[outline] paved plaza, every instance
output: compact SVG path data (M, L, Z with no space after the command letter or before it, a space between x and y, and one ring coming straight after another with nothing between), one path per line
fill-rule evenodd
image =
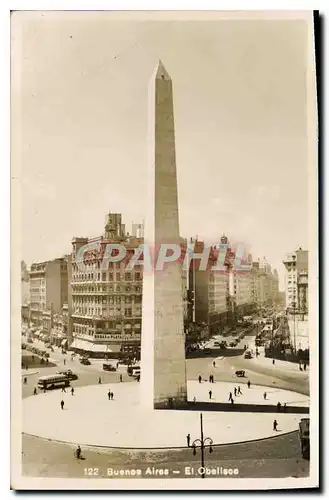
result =
M186 434L190 434L192 440L200 436L200 411L183 411L147 410L140 405L140 383L131 383L90 385L85 387L76 387L73 397L68 388L65 394L58 389L25 398L23 402L23 433L54 440L83 445L125 448L173 448L186 446ZM209 412L203 413L205 436L211 437L216 444L228 444L261 439L297 430L299 421L302 416L297 414ZM243 403L261 403L265 389L270 399L275 405L278 401L308 405L308 398L292 392L255 386L249 389L241 384ZM208 390L212 390L216 401L226 402L229 394L234 388L233 383L200 383L191 380L188 384L189 400L209 401ZM273 421L275 417L278 422L278 430L273 432ZM108 400L108 390L114 392L114 400ZM62 398L65 404L62 411L60 404Z

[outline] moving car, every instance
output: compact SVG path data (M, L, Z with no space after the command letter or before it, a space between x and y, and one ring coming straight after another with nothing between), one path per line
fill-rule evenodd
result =
M56 372L58 374L65 375L71 380L76 380L78 379L78 375L72 372L72 370L68 369L69 370L64 370Z
M252 359L252 355L250 351L246 351L244 355L244 358L247 359Z
M245 377L246 375L246 374L245 370L237 370L235 373L236 376L239 377Z
M90 365L91 363L88 358L80 358L80 363L84 365Z
M108 364L104 363L103 366L103 370L115 372L113 371L116 371L116 367L111 364L107 363Z

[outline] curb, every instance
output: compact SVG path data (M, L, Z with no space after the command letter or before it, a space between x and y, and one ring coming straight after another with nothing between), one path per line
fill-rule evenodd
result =
M33 375L40 373L40 371L33 371L35 372L30 372L22 373L22 375L20 376L25 377Z
M98 448L104 450L110 450L139 451L139 450L143 451L172 450L174 451L191 449L192 447L183 446L171 447L164 447L144 448L140 447L136 448L126 447L120 447L104 445L97 445L71 442L48 438L43 437L32 434L22 432L22 435L28 436L40 439L51 442L64 444L70 446L70 445L75 446L78 444L81 446L88 448ZM220 447L237 445L250 443L254 443L289 435L298 432L297 428L296 430L292 431L285 432L271 436L249 440L239 441L227 443L213 443L212 446L218 448Z

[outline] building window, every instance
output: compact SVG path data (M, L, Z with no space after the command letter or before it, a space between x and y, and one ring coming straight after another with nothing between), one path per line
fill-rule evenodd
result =
M103 272L102 275L102 281L106 281L106 272Z
M116 280L119 281L120 281L121 277L120 273L116 273Z

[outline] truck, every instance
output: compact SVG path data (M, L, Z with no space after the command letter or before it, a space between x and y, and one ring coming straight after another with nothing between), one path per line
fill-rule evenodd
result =
M308 418L302 418L299 423L299 436L301 449L301 453L303 458L309 460L310 458L310 444L309 429L310 419Z

